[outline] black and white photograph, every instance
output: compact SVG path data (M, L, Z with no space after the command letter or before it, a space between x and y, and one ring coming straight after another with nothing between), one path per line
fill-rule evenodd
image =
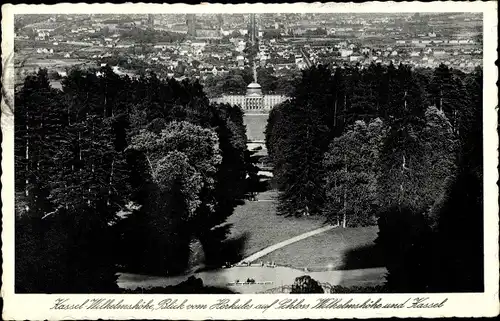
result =
M11 94L6 94L5 69L2 79L2 135L12 134L10 152L3 147L3 161L11 156L12 182L7 182L5 162L2 198L12 197L12 212L2 212L12 220L12 295L57 294L59 299L72 294L139 295L145 303L150 295L214 294L233 301L231 309L251 309L251 302L234 295L271 294L278 299L272 305L286 309L302 308L304 294L338 295L365 294L364 305L382 305L386 294L420 294L400 303L409 308L442 308L452 297L433 298L432 294L486 294L489 280L498 283L498 255L493 269L497 280L487 279L486 271L490 254L487 233L498 233L498 173L486 174L497 169L497 137L493 137L494 146L485 144L485 118L490 119L488 132L496 135L497 94L484 95L485 71L497 67L485 64L485 10L446 9L400 12L267 10L167 12L149 11L21 12L12 15L12 53L3 53L3 61L11 60ZM311 301L309 308L332 310L350 300ZM108 309L119 301L81 301L81 308ZM485 3L484 7L496 9L496 3ZM278 301L281 294L293 301Z

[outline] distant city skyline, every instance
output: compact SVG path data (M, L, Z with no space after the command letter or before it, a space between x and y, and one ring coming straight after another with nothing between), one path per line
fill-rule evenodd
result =
M454 68L469 71L482 64L482 13L258 13L236 14L160 14L150 14L15 15L15 47L18 53L15 58L22 61L25 57L44 56L48 65L51 59L86 59L87 63L99 65L111 61L115 71L132 75L137 74L138 66L142 69L154 69L161 77L196 78L205 83L208 77L220 77L241 69L252 69L253 65L271 70L272 77L289 78L311 65L320 64L334 65L355 64L365 67L372 63L389 64L407 64L417 68L435 67L442 63ZM237 93L243 94L251 80L247 79L238 87ZM266 85L264 80L263 91L267 94L282 94ZM25 62L21 73L32 69L37 63ZM61 74L65 72L63 64L54 66Z

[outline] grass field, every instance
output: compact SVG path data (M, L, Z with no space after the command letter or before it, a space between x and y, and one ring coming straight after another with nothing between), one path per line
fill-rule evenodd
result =
M268 114L254 114L250 115L246 114L243 118L245 124L247 129L247 136L248 140L253 141L264 141L265 137L264 133L268 118Z
M263 262L273 261L280 265L284 265L302 269L307 267L311 271L336 270L345 270L383 267L381 255L375 247L374 241L377 236L378 229L375 225L374 227L347 228L346 229L338 228L311 237L289 245L275 251L261 258Z
M228 223L232 224L230 239L242 239L243 245L241 254L245 257L274 244L323 226L324 219L320 218L289 218L276 215L276 207L275 202L271 201L263 202L251 202L247 201L244 205L237 207L234 214L228 219Z
M296 277L307 274L317 281L344 286L369 286L382 285L385 281L386 270L381 263L379 253L373 248L378 229L377 227L343 228L338 228L307 238L279 249L257 260L259 262L273 261L281 266L274 268L256 266L252 267L233 267L226 269L206 269L193 272L195 276L202 279L205 285L229 288L237 293L257 293L293 283ZM237 207L234 214L229 218L227 223L232 224L229 240L235 243L241 259L257 252L267 247L324 226L324 220L320 218L289 218L276 215L276 201L249 202ZM139 275L121 272L118 282L120 287L129 288L175 285L187 279L189 273L185 275L168 277ZM231 282L244 281L247 277L266 284L244 285L227 285ZM276 196L274 192L266 192L266 198L271 199ZM307 267L308 271L303 270Z

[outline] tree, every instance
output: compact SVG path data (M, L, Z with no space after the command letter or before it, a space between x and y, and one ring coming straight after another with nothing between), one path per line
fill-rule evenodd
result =
M243 113L240 108L223 104L210 104L204 92L204 88L197 82L187 80L180 82L173 80L164 81L152 75L137 80L137 90L130 91L135 95L131 118L135 124L130 130L133 135L140 135L145 131L149 135L151 131L156 135L166 128L168 123L183 121L215 132L222 158L213 177L215 183L210 188L201 192L203 196L202 202L209 201L213 203L213 207L200 206L200 213L204 212L208 215L197 215L196 223L192 222L188 225L200 227L188 234L197 238L201 241L205 251L205 257L208 261L212 253L220 248L221 234L210 231L212 227L222 224L244 197L244 187L246 172L244 153L246 149L246 136L243 121ZM142 204L154 203L149 199L150 195L155 198L160 196L152 196L148 189L155 189L156 183L149 179L151 170L146 157L147 153L129 150L129 163L136 169L134 172L146 173L142 175L134 175L134 186L138 186L134 193L134 199ZM141 211L146 212L151 210L146 206Z
M416 207L395 206L382 212L379 218L379 235L377 242L385 251L388 271L387 284L391 291L405 292L446 291L480 291L482 287L482 202L481 183L474 171L460 163L458 175L454 176L456 169L456 142L450 125L443 112L434 107L429 107L426 113L426 125L421 134L425 154L423 165L424 176L420 201L423 205ZM429 215L428 210L433 205ZM463 241L465 233L467 238ZM477 145L481 145L477 139Z
M217 211L219 217L209 224L213 226L222 223L233 211L236 205L240 204L246 192L245 187L245 179L249 168L248 160L245 156L247 139L245 126L243 123L243 112L239 107L226 104L210 105L216 112L214 116L213 124L217 126L216 130L219 140L222 158L221 164L218 169L216 188L219 207Z
M224 93L221 86L218 86L218 78L212 75L208 75L204 82L204 89L208 97L212 98L215 97L220 97Z
M322 162L323 154L327 149L333 133L332 124L334 127L333 93L331 71L323 65L304 71L302 79L290 101L284 103L278 110L275 115L270 115L267 134L269 152L275 166L274 173L280 189L280 212L287 215L307 215L319 213L323 201L322 178Z
M378 156L380 145L384 135L383 124L379 118L368 126L362 121L357 121L352 128L343 135L333 140L328 151L325 155L323 163L325 172L325 187L326 199L323 211L325 215L329 220L345 227L347 226L370 225L374 223L374 217L377 200L376 175L376 167L378 163Z
M458 133L458 124L459 118L463 117L462 114L468 104L468 98L462 80L453 73L453 70L449 69L446 65L442 64L434 70L433 76L429 84L429 89L430 97L434 105L439 109L443 111L449 120L455 133Z
M408 67L401 65L397 70L390 65L388 69L388 100L386 109L384 113L389 129L383 144L380 155L380 170L377 180L383 207L390 207L394 205L413 207L411 208L428 207L427 203L423 201L426 196L423 192L423 186L425 182L425 168L423 167L425 155L422 138L420 134L425 123L424 117L423 94L421 89L416 82L413 72Z
M284 142L286 138L286 131L287 129L285 121L286 121L285 114L290 105L290 102L285 102L276 106L270 111L265 130L265 142L269 157L273 165L274 176L277 181L278 186L284 186L282 171L284 170L285 156L281 149L284 145Z
M24 216L16 221L16 292L27 293L110 293L119 292L116 283L116 271L109 247L103 247L102 243L112 247L113 241L110 237L109 226L102 221L97 213L78 211L69 212L62 210L56 215L52 215L42 219L30 219Z
M478 67L470 74L466 78L466 89L470 104L466 105L460 114L459 121L458 138L460 147L462 151L460 155L459 162L463 160L472 163L466 166L473 168L482 169L478 164L482 164L482 149L478 149L479 146L476 145L477 140L482 134L483 102L483 92L482 87L483 73L482 68ZM482 180L482 173L480 169L477 173Z
M343 131L345 126L350 122L346 120L350 118L347 111L348 91L349 85L348 87L347 80L349 73L340 68L337 68L333 76L333 85L335 89L333 95L333 115L332 119L333 123L333 136L336 137L341 135Z
M386 254L388 272L387 284L389 291L406 292L484 291L483 266L483 233L482 148L482 90L481 70L466 76L467 92L452 93L458 87L448 86L453 80L445 77L437 97L441 107L428 107L425 113L425 122L417 134L418 140L416 145L424 152L419 162L423 165L418 171L425 174L414 179L413 190L420 192L412 198L420 200L418 205L408 201L383 208L379 217L379 235L377 242L383 249ZM467 96L471 98L460 103L472 102L462 107L453 103L446 108L448 95ZM461 114L468 115L467 120L459 117L455 127L448 119L457 106ZM434 71L434 76L448 73L446 66L441 66ZM454 74L461 82L464 75ZM381 165L382 172L386 167L384 159ZM390 151L395 154L398 149L394 148Z
M19 208L18 215L25 215L41 217L52 210L53 206L46 200L50 189L50 177L53 171L57 171L57 165L52 158L59 148L56 142L61 137L65 122L65 109L62 103L61 94L50 87L47 70L42 69L35 75L31 75L26 78L22 89L16 94L15 101L16 105L15 112L15 143L16 193L25 203L24 208Z
M16 248L16 287L19 291L80 293L117 291L115 269L110 249L99 245L113 242L109 238L109 225L114 219L115 210L121 205L126 194L114 189L116 183L122 186L119 174L110 175L115 153L105 120L94 115L77 115L80 110L64 106L67 100L48 86L47 71L42 70L35 76L26 79L24 87L17 98L20 116L19 124L21 144L18 148L17 155L22 158L21 149L25 149L24 160L20 159L20 165L26 165L27 172L20 171L26 184L21 186L27 199L25 210L16 222L16 234ZM89 102L84 111L97 111L96 104ZM32 267L33 263L27 260L34 260L39 263L37 267ZM119 172L117 160L114 173ZM23 136L29 139L22 143Z
M380 247L385 258L385 265L388 271L386 278L386 287L391 292L403 293L406 292L426 292L430 290L431 278L435 267L431 264L429 259L432 255L432 236L429 224L423 212L418 212L404 205L394 205L394 206L382 209L378 221L379 232L375 243Z
M140 252L135 254L149 262L159 261L156 268L143 265L135 268L150 270L155 273L171 273L182 270L187 262L188 247L191 240L212 227L200 223L216 213L217 201L215 194L217 170L221 161L218 138L214 131L183 121L179 122L173 121L158 133L147 130L142 130L133 138L128 150L141 152L145 157L148 175L151 179L149 184L151 192L142 210L143 215L131 218L149 237L147 241L152 243L157 250L166 255L154 259L157 254L149 250L144 253L140 246L135 248ZM172 261L176 249L180 256L176 263ZM130 238L127 242L132 243L136 239L135 233L130 233Z
M425 171L422 194L426 196L423 199L424 204L429 207L433 205L440 200L456 170L457 149L458 145L450 123L443 112L434 107L429 107L425 112L426 124L421 134L425 153L423 168Z
M257 78L259 83L262 87L263 91L266 93L271 93L276 91L276 86L278 78L274 75L274 70L271 68L258 68L257 71Z
M254 155L257 151L250 151L246 150L245 153L245 162L247 166L247 176L245 180L246 184L246 194L249 199L255 200L255 195L262 190L262 184L260 178L258 174L259 170L258 166L256 165L261 157Z
M425 195L422 195L424 178L424 171L422 167L424 159L422 144L419 138L418 133L414 126L402 127L391 126L381 152L380 164L381 168L377 180L378 184L378 188L381 194L382 206L387 207L396 204L408 206L417 208L423 206L422 199Z
M306 275L299 277L296 278L292 287L291 293L293 294L308 293L324 293L323 289L316 280L312 279L310 276Z
M230 93L239 94L237 93L243 94L245 91L247 85L246 83L241 75L232 75L225 78L224 79L222 83L222 89L224 93Z
M376 115L376 109L378 105L378 99L376 89L374 84L375 80L373 78L376 76L371 74L377 72L376 68L371 65L367 71L361 72L358 67L353 68L350 78L350 86L352 92L350 102L350 107L348 111L349 119L369 119L374 115Z
M305 34L308 36L322 36L327 34L327 33L326 29L319 27L321 28L317 28L314 30L306 30Z
M483 173L482 94L482 70L478 69L468 76L468 93L471 104L467 108L468 119L462 119L460 134L460 153L457 172L440 204L434 208L435 228L434 267L436 267L432 285L434 291L480 292L484 290L484 232Z
M202 190L209 190L214 188L216 172L221 160L217 136L213 131L185 122L172 122L167 125L159 135L143 129L138 135L133 137L129 149L143 152L149 166L149 172L153 181L161 188L169 190L173 182L180 182L183 194L189 210L189 218L194 218L201 204L209 209L215 206L214 200L205 199L203 203L200 199Z
M181 163L176 169L176 175L166 188L156 184L149 184L143 187L148 194L145 204L138 209L133 211L114 226L118 246L117 262L121 263L128 271L140 273L148 273L158 275L168 275L182 272L186 269L189 256L189 246L192 236L192 229L189 219L189 212L183 190L182 173L188 169L185 163ZM175 161L178 154L170 155L170 160Z
M271 30L266 30L263 34L263 39L281 39L281 34L279 30L273 29Z
M317 111L312 110L312 105L306 106L295 106L286 116L290 122L291 126L287 128L287 135L285 138L285 145L282 152L284 157L283 172L277 172L281 175L278 181L282 182L280 197L280 211L285 214L290 215L299 215L303 214L308 215L318 213L322 202L322 191L320 187L322 176L321 167L322 157L322 153L329 135L326 126L321 126L321 117Z
M222 160L217 170L214 188L215 207L210 215L199 216L200 219L197 224L206 228L199 230L198 237L202 244L207 261L213 261L223 256L221 243L229 233L218 233L219 229L214 227L222 225L233 212L236 206L242 204L246 193L245 179L248 171L249 165L245 156L246 146L246 131L243 122L243 112L239 107L226 104L212 104L210 109L214 112L211 123L217 134Z
M419 210L428 211L433 204L442 196L447 181L455 170L456 146L456 140L451 130L451 126L443 112L438 111L434 106L426 111L424 127L409 124L403 126L393 125L384 143L380 165L381 169L378 181L379 188L383 196L384 203L388 205L397 204L413 207Z
M19 289L57 292L116 291L115 262L138 272L171 273L185 271L191 238L209 239L221 237L211 236L213 227L224 222L244 196L247 165L244 154L247 146L241 108L210 103L198 81L163 80L153 73L145 74L136 79L117 75L108 67L87 70L71 69L63 81L63 92L51 90L45 70L27 78L16 98L16 191L17 238L16 285ZM48 280L45 285L33 278L45 274ZM31 266L30 257L41 254L36 266ZM205 242L214 248L221 244Z
M274 91L278 94L282 94L283 95L288 96L292 95L299 78L297 75L293 74L287 74L284 76L276 77L275 87Z

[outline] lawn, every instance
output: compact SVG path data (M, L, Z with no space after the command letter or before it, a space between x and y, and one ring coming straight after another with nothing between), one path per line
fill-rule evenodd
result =
M283 265L301 269L307 268L311 271L338 270L362 269L369 268L382 267L383 263L380 252L375 248L374 240L377 238L378 227L374 226L372 227L348 228L344 229L338 228L319 234L289 245L268 254L260 259L265 262L272 261L279 265Z
M373 248L378 229L377 227L343 228L337 228L293 243L275 251L257 260L259 262L275 261L279 266L275 268L261 267L234 267L227 269L208 269L200 270L194 274L203 280L204 285L226 287L228 282L243 281L249 278L262 282L271 282L268 284L259 284L242 286L236 285L229 288L240 293L254 293L285 285L291 285L297 276L308 274L317 281L346 286L369 286L384 284L386 271L381 263L380 256ZM321 217L311 218L289 218L276 215L276 202L271 201L252 202L248 201L243 205L237 207L234 214L227 220L232 226L228 242L234 242L233 247L238 249L239 259L246 257L267 247L324 226L324 221ZM122 273L118 281L121 287L129 288L174 285L186 279L188 275L169 277L159 277ZM265 199L274 199L273 192L268 192Z
M234 214L228 218L228 223L233 224L230 237L232 239L242 239L244 243L241 255L245 257L254 253L262 249L293 237L318 228L323 226L324 219L320 218L290 218L276 215L276 205L275 201L252 202L248 201L244 204L236 208Z
M248 140L253 141L264 141L265 137L264 133L267 123L268 118L268 114L254 114L250 115L246 114L243 118L247 131L247 136Z

